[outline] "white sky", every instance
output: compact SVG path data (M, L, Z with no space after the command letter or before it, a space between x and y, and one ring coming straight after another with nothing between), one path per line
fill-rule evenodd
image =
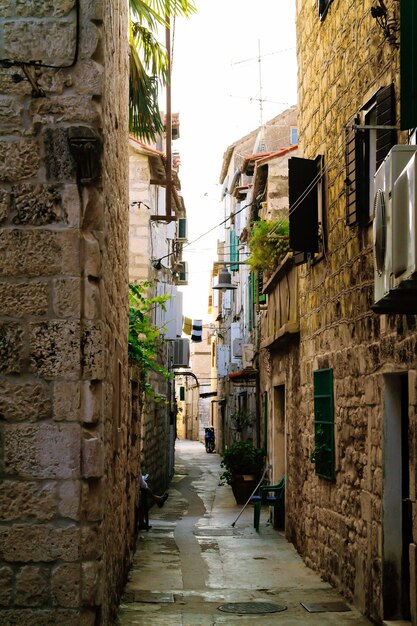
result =
M295 0L196 0L198 13L187 20L177 20L173 34L172 111L180 113L180 138L174 142L173 149L179 151L181 159L180 177L188 220L188 237L191 242L221 221L223 216L219 200L221 188L219 181L223 155L228 145L260 126L260 85L262 85L263 121L266 122L296 103ZM188 261L189 285L183 288L184 300L183 314L188 317L207 320L207 304L209 292L209 271L216 256L216 242L220 232L216 229L213 233L184 249L184 259ZM260 48L261 64L258 58Z

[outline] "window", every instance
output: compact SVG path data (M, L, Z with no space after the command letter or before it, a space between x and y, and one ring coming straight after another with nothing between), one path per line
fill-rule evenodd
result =
M289 190L289 214L290 246L294 253L295 263L302 263L316 256L320 259L323 252L324 236L323 167L323 157L319 156L315 159L307 159L296 157L291 157L288 162Z
M315 472L321 477L328 480L334 480L335 470L334 437L334 410L333 387L333 369L322 369L313 372L314 380L314 419L315 445L312 460L315 464Z
M415 0L400 0L400 88L401 130L414 129L417 125L417 74L416 69L417 47L417 5Z
M229 232L230 254L230 259L231 263L230 268L231 271L238 271L239 267L238 263L239 259L239 249L238 247L239 243L239 239L236 234L235 230L231 229Z
M332 1L333 0L318 0L318 10L320 19L324 19L325 16L327 12L328 8Z
M392 147L396 142L396 131L391 128L381 129L380 126L395 126L395 102L393 85L379 89L374 96L349 123L346 132L346 221L349 226L359 223L367 224L373 215L373 203L374 197L373 178L375 173Z
M179 400L181 401L185 401L185 388L184 386L180 386L179 389Z
M298 128L296 127L291 127L290 130L290 145L296 145L298 142Z

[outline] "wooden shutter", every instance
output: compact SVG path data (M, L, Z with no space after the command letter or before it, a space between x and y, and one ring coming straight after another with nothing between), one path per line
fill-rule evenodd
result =
M179 400L181 401L185 401L185 388L184 386L180 386L179 391Z
M354 128L354 124L359 124L359 118L355 117L349 123L346 129L346 150L345 157L346 177L345 181L346 187L346 223L350 226L360 222L365 215L366 187L365 182L367 174L365 170L365 141L366 137L365 132Z
M238 238L234 230L232 228L229 232L230 256L230 261L233 262L233 261L237 262L239 261ZM230 264L230 271L237 271L239 268L238 264Z
M252 271L248 277L248 288L247 292L248 300L248 330L252 332L253 326L253 319L254 315L253 306L254 308L253 289L254 277Z
M288 160L289 188L289 222L290 228L289 236L291 249L297 254L299 252L311 253L319 251L318 216L318 194L317 190L318 176L318 169L316 160L311 160L297 157L293 157Z
M334 410L333 387L333 369L314 370L314 408L315 442L314 461L317 474L329 480L333 480L335 472L334 435Z
M263 272L259 271L257 276L258 280L258 300L259 304L266 304L267 298L266 294L263 293L264 282L263 277Z
M411 129L417 127L417 5L416 0L400 0L400 106L401 114L400 126L402 130Z
M379 90L376 95L376 125L381 126L387 125L391 126L395 125L395 105L394 88L392 84ZM396 143L396 131L391 129L385 130L377 130L376 149L376 171L394 144Z

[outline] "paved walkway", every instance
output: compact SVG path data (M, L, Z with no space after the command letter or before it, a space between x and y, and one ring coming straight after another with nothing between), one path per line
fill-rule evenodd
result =
M253 509L249 506L236 523L232 526L242 507L236 505L229 486L219 486L220 460L218 454L207 454L202 443L188 441L176 441L176 471L169 490L169 498L162 509L154 508L150 511L151 530L140 532L136 552L116 622L118 626L243 626L255 624L259 626L370 626L370 622L346 604L341 596L304 564L292 545L287 542L283 533L273 529L267 522L268 510L263 508L259 535L253 528ZM301 604L343 603L348 611L309 612ZM248 614L247 609L261 603L263 608L286 608L281 612ZM240 606L240 614L221 611L219 607L230 603L250 603Z

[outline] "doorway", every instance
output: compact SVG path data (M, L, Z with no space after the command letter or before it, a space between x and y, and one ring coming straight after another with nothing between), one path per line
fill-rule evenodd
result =
M383 564L382 575L383 613L384 619L397 620L410 620L410 571L409 546L412 541L412 524L409 494L410 483L409 446L409 416L408 377L407 373L384 375L383 441Z
M273 409L272 436L273 470L273 481L275 485L285 473L286 465L285 428L285 385L274 386Z

